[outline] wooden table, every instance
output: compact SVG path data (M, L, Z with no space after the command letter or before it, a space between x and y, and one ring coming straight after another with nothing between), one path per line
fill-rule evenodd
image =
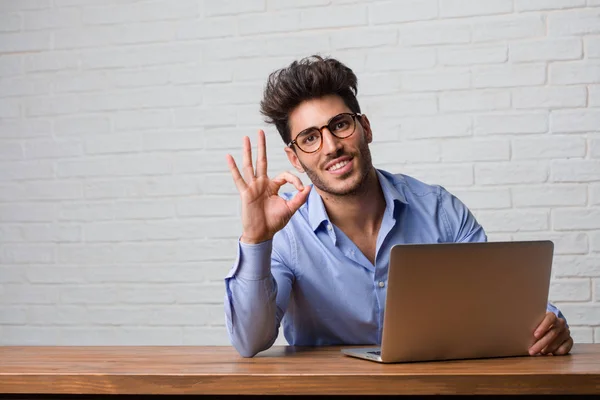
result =
M339 347L313 348L275 347L251 359L242 358L230 347L0 347L0 393L4 397L8 394L28 394L27 398L35 398L34 394L52 398L68 395L145 394L211 394L215 395L238 394L323 394L327 395L394 394L446 394L469 393L492 394L600 394L600 344L575 344L571 355L559 357L548 356L393 364L386 365L341 355Z

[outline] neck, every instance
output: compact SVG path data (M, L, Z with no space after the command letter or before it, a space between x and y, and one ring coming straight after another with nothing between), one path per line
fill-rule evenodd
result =
M338 196L318 191L322 198L326 210L330 220L334 224L344 231L348 230L355 231L357 230L367 235L375 235L378 231L382 220L386 205L385 201L375 168L372 168L368 174L365 181L356 192L349 195L342 195Z

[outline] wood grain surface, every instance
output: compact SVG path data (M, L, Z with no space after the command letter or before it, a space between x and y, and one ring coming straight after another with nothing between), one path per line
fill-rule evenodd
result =
M459 394L463 393L500 394L600 394L600 344L576 344L570 355L560 357L544 356L391 364L382 364L348 357L340 353L340 347L305 348L280 346L272 348L250 359L240 357L232 347L201 346L197 347L176 346L172 347L147 346L133 347L56 347L16 346L0 347L0 394L252 394Z

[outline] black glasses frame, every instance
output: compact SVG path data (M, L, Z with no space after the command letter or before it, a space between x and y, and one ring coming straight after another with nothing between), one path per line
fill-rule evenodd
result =
M353 135L356 130L357 117L361 117L363 115L359 113L341 113L334 116L328 120L327 124L319 128L317 127L310 127L304 130L297 134L293 140L286 145L289 147L295 146L303 152L310 154L318 152L322 148L323 144L323 134L322 129L327 128L332 135L340 139L344 139L349 137ZM344 115L348 115L352 117L354 124L353 130L349 135L341 137L336 135L329 126L332 121L337 118ZM314 129L318 130L318 131L321 136L319 147L313 151L307 151L303 149L297 144L297 140L299 136L303 134L307 131Z

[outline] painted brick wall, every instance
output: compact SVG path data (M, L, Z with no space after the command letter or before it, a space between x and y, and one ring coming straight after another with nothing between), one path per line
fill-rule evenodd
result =
M228 344L223 315L223 278L234 259L236 238L240 231L238 199L224 160L228 152L239 158L242 136L267 127L271 175L289 168L278 134L263 123L257 107L267 74L300 57L316 53L337 57L352 67L359 77L359 99L374 128L373 156L376 166L447 186L473 210L492 240L553 239L556 253L550 298L565 312L577 342L600 342L600 0L409 0L405 1L281 0L151 0L0 0L0 344Z

